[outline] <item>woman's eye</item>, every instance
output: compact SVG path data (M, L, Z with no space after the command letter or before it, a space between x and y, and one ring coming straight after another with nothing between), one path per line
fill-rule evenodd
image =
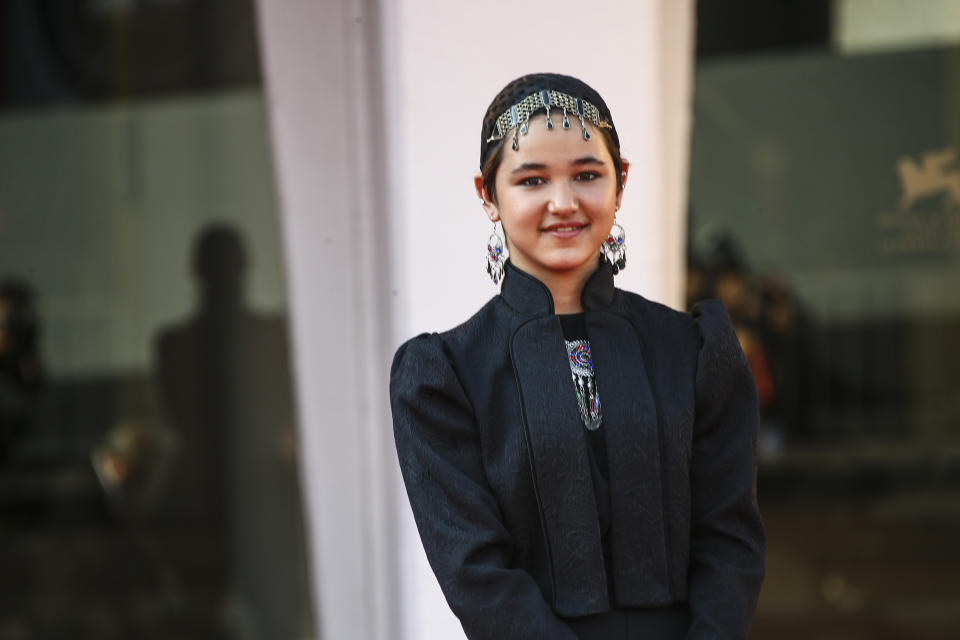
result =
M577 175L576 179L580 181L591 181L597 179L599 176L599 174L595 172L589 171L587 172L583 172Z
M538 186L545 183L545 181L543 178L536 176L533 176L522 179L519 184L525 186Z

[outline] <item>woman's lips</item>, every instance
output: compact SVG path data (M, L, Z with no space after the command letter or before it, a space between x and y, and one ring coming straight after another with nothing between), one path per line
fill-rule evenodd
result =
M561 239L565 239L574 237L580 233L587 226L583 224L555 224L543 229L543 232L553 237Z

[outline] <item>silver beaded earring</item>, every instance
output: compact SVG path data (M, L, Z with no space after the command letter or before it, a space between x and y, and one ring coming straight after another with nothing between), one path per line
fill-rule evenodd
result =
M602 246L603 255L605 260L612 265L612 270L615 275L625 268L626 262L626 253L625 232L622 226L615 219L611 229L605 241Z
M496 221L493 224L493 231L488 239L487 245L486 262L487 263L486 270L494 285L498 284L502 280L504 273L504 265L506 257L503 253L503 240L497 232Z

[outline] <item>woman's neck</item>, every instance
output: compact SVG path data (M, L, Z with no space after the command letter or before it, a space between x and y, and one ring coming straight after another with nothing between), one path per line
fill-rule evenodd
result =
M545 282L551 293L553 298L555 314L563 314L578 313L583 311L581 300L581 295L583 288L590 274L588 274L577 282L562 281L553 283Z
M554 310L556 314L582 313L581 294L586 283L597 268L597 263L585 264L582 268L562 272L544 271L533 268L529 268L525 265L516 265L542 282L549 290L553 298Z

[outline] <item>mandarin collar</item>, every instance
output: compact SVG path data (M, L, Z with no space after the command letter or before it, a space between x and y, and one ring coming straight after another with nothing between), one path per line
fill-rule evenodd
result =
M547 286L533 276L513 265L508 259L505 264L505 271L502 283L501 295L508 305L523 315L532 316L555 313L552 295ZM599 310L611 304L614 294L614 279L611 265L602 260L599 266L588 279L581 293L581 305L585 311Z

